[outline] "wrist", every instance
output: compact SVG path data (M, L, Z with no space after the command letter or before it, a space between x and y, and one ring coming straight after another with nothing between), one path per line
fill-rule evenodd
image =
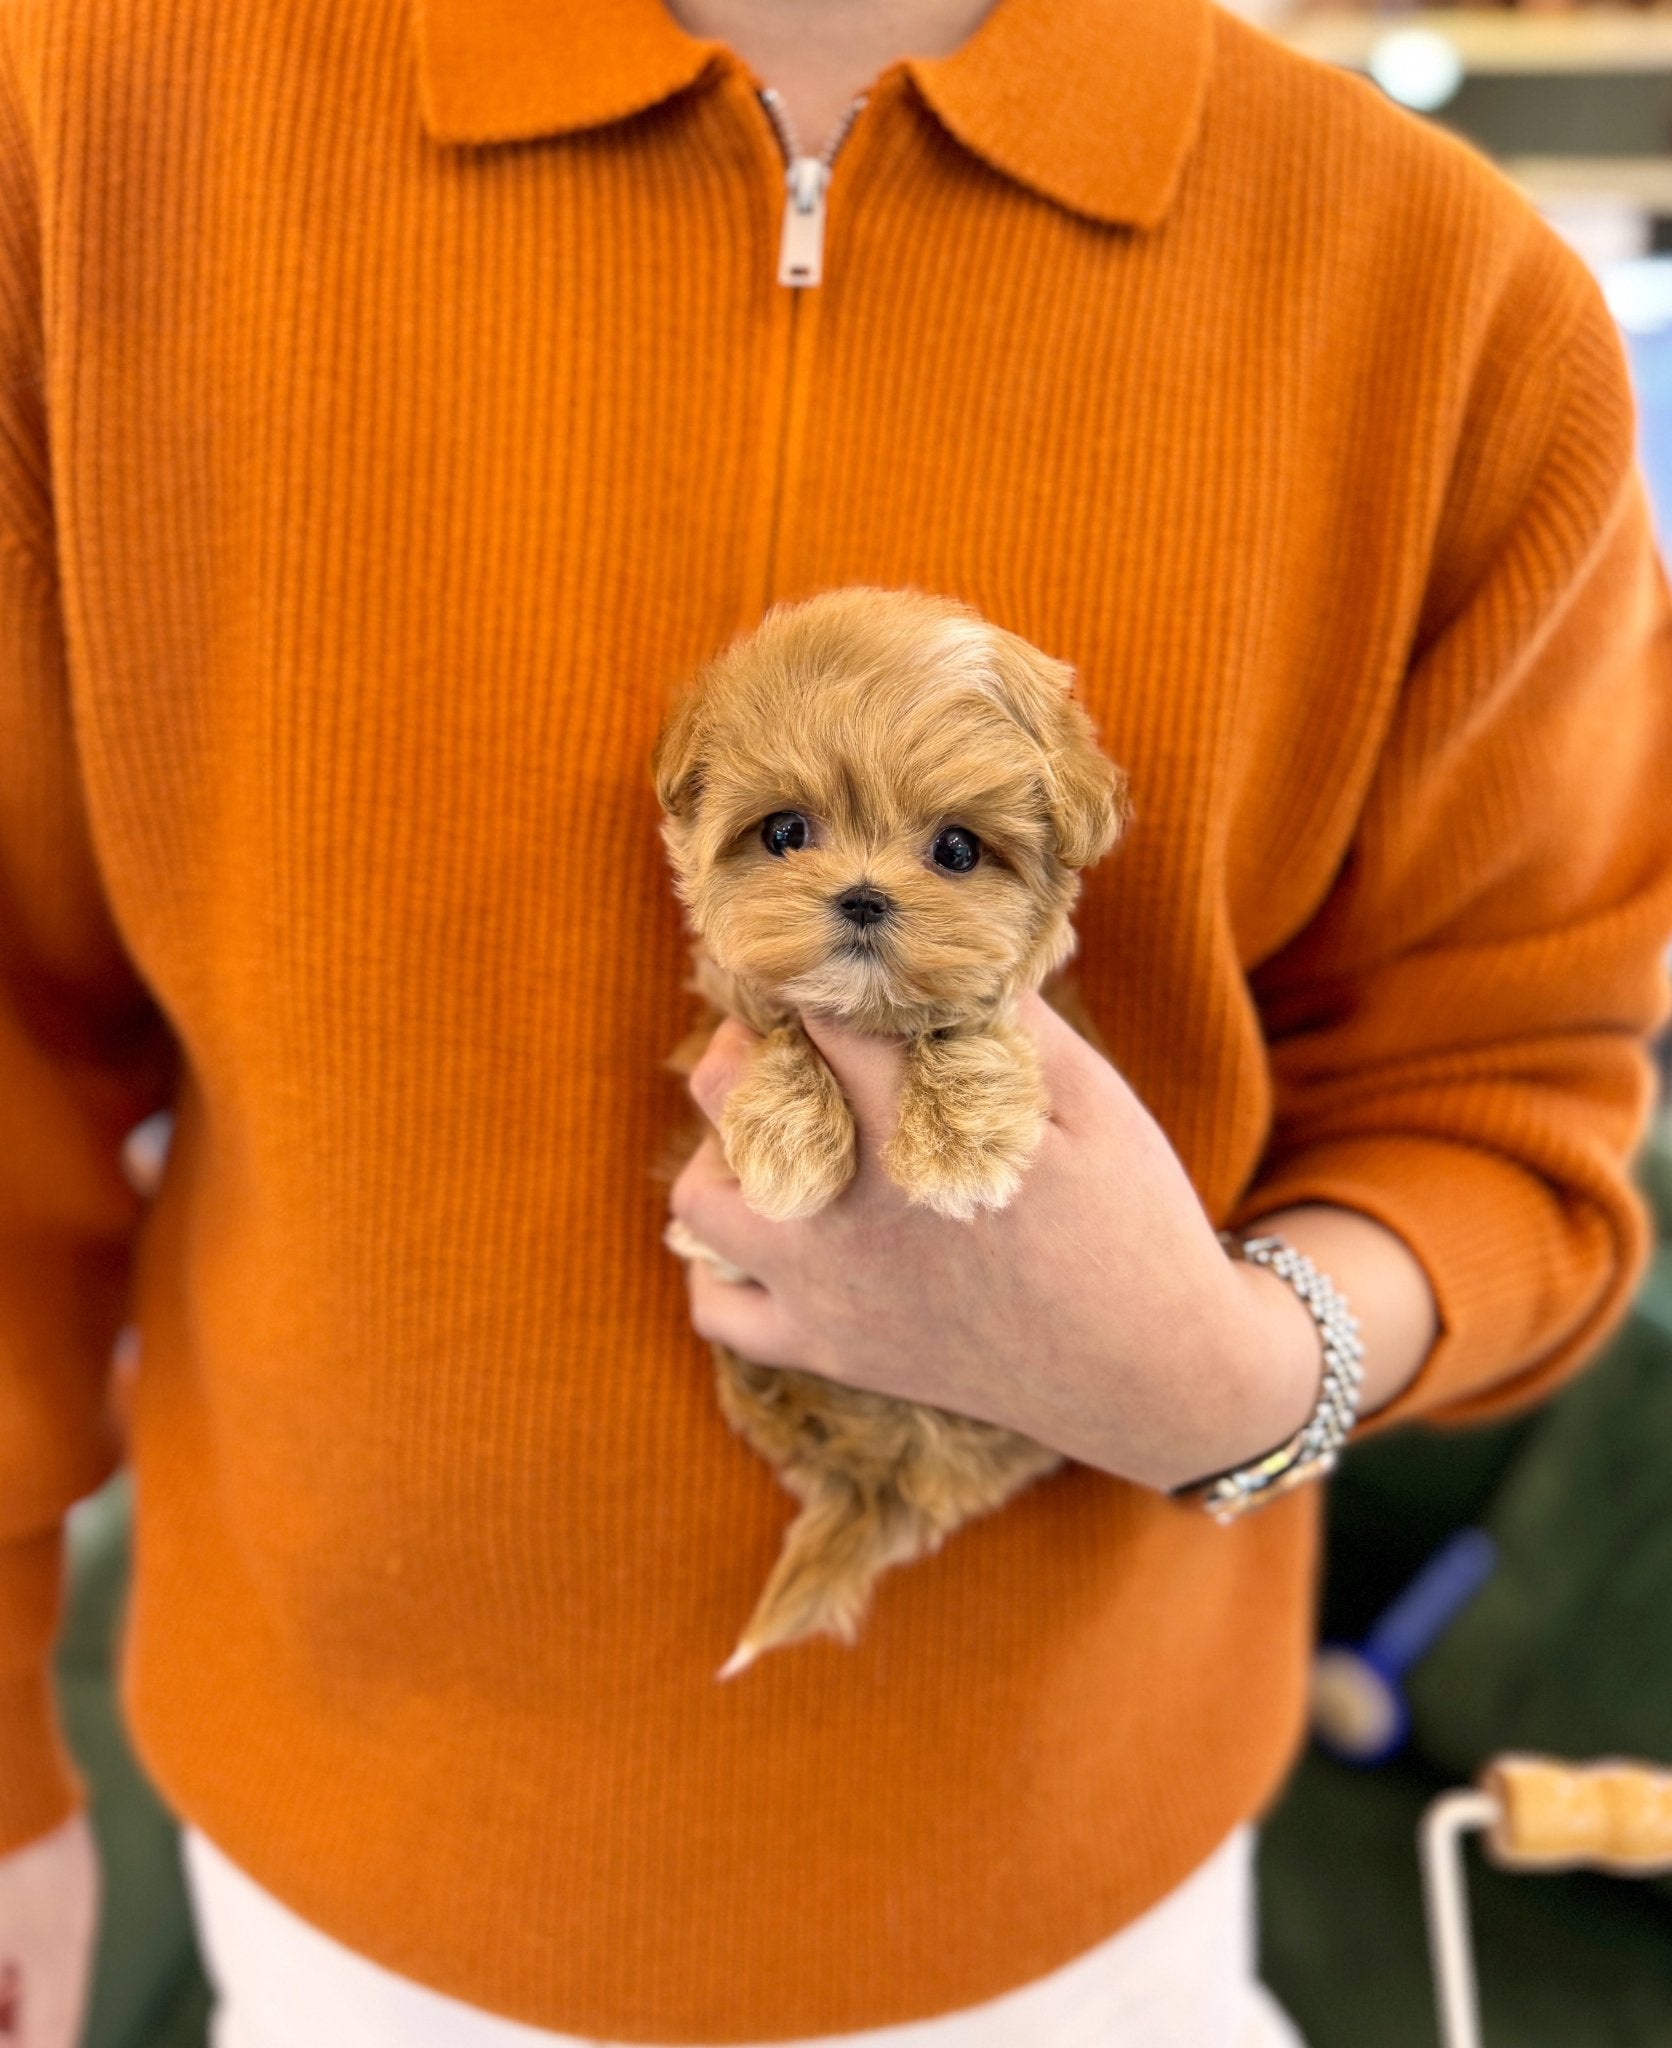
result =
M1323 1349L1317 1322L1287 1282L1263 1267L1238 1260L1227 1262L1226 1309L1212 1354L1215 1359L1211 1405L1211 1433L1192 1449L1191 1469L1174 1475L1163 1490L1171 1492L1219 1473L1244 1467L1290 1440L1316 1409L1323 1372Z
M1222 1470L1243 1464L1287 1441L1306 1423L1317 1405L1323 1372L1323 1344L1318 1324L1302 1299L1282 1277L1263 1266L1238 1260L1231 1265L1247 1314L1241 1331L1240 1356L1230 1363L1241 1398L1239 1418L1244 1441Z
M1072 1455L1169 1493L1250 1463L1291 1440L1316 1410L1323 1376L1323 1347L1318 1325L1303 1302L1281 1276L1219 1252L1225 1263L1222 1288L1213 1289L1212 1302L1188 1349L1204 1368L1181 1385L1180 1431L1164 1449L1157 1444L1150 1470L1135 1470L1128 1456L1108 1459Z

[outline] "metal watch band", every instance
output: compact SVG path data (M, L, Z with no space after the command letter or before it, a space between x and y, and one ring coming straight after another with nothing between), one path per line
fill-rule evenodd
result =
M1323 1357L1319 1396L1312 1415L1288 1441L1244 1465L1175 1490L1173 1497L1197 1502L1218 1522L1227 1523L1332 1469L1356 1419L1362 1384L1363 1348L1356 1321L1338 1290L1303 1254L1273 1234L1244 1238L1219 1230L1219 1240L1232 1257L1265 1266L1287 1282L1306 1305L1320 1331Z

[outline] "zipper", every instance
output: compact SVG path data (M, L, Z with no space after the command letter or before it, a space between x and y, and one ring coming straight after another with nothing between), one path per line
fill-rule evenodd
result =
M775 87L763 87L758 94L773 124L784 154L786 191L780 242L778 283L794 287L813 287L821 282L826 218L826 196L835 157L867 99L863 93L849 103L821 152L815 156L803 153L786 104Z
M770 338L764 363L760 486L744 550L741 631L753 626L778 593L784 532L794 494L813 396L813 357L822 293L812 289L822 278L828 190L832 165L869 95L862 94L849 104L818 157L805 155L784 101L773 87L754 89L778 143L784 167L784 198L777 280L792 289L770 293L767 308Z

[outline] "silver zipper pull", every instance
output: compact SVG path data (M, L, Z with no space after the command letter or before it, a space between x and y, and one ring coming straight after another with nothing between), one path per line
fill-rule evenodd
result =
M818 285L821 279L825 224L825 193L830 174L828 164L820 157L798 156L791 158L786 171L786 196L781 235L778 280L781 285L802 287Z
M818 285L822 277L827 189L834 159L868 97L860 94L846 108L820 155L803 155L786 105L775 88L765 87L758 93L776 131L786 162L786 195L781 234L778 283L799 288Z

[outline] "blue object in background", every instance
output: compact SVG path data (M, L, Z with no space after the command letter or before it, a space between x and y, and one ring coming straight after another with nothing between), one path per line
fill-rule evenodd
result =
M1470 1526L1460 1529L1432 1555L1358 1645L1324 1644L1315 1657L1311 1700L1313 1731L1322 1745L1343 1760L1359 1764L1381 1763L1403 1747L1410 1719L1400 1684L1406 1674L1435 1643L1490 1576L1496 1564L1497 1547L1485 1530Z
M1655 528L1663 556L1672 559L1672 256L1652 255L1604 264L1599 273L1604 292L1620 325L1639 411L1639 453L1655 518Z

